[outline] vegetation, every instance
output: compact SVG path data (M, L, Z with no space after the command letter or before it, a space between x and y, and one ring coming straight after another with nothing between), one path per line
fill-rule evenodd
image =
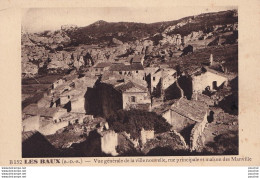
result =
M171 127L171 125L167 123L165 119L161 116L153 112L149 112L140 110L131 110L127 111L123 110L119 110L118 112L113 115L110 116L107 120L109 124L111 129L115 130L117 132L122 132L124 131L130 134L132 138L136 139L140 137L140 132L143 127L146 130L153 130L154 128L155 133L161 133L169 131Z
M195 22L189 23L168 33L168 35L175 34L179 34L183 36L185 36L189 34L194 31L200 31L207 32L212 31L214 25L222 25L234 23L238 21L238 18L233 16L234 12L235 11L225 11L227 12L213 14L209 15L210 14L203 14L195 18Z
M68 35L73 43L71 44L76 46L80 44L92 44L109 43L113 38L117 38L119 40L123 42L133 41L144 38L153 36L156 33L164 31L167 27L178 24L180 22L195 17L186 17L178 20L161 22L148 24L143 23L123 22L115 23L111 23L103 21L98 21L88 26L80 28L74 31L68 32ZM195 18L195 22L187 24L168 33L168 35L175 34L187 35L193 31L197 31L201 30L205 32L210 31L214 25L224 24L228 24L233 23L238 21L237 17L233 17L234 11L224 11L226 12L204 14L200 15ZM161 37L157 35L151 38L156 44Z

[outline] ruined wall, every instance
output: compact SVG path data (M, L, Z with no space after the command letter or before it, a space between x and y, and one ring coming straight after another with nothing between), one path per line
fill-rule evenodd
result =
M203 133L205 128L205 126L207 122L207 113L206 113L202 122L199 122L195 124L191 132L190 139L190 150L193 151L197 149L200 144L200 140L199 140Z
M135 148L139 146L139 142L138 139L132 139L130 134L125 132L122 132L123 135L133 144Z
M142 127L141 133L140 140L141 138L141 143L144 145L149 139L153 139L154 137L154 130L144 130Z
M71 112L81 113L85 113L85 107L84 109L85 102L85 98L82 96L78 97L75 101L74 99L71 103Z
M41 127L39 128L39 132L43 134L44 135L51 135L56 133L56 131L65 127L68 126L68 121L64 121L62 122L54 123L50 123L47 125L43 127Z
M42 117L37 116L33 116L28 118L22 121L24 122L22 124L23 128L23 132L36 130L43 134L44 135L49 135L53 134L58 130L67 126L68 126L68 122L67 121L55 123L53 123L52 119L50 119Z
M180 133L183 129L191 125L195 124L195 121L192 120L180 115L180 114L177 113L171 110L166 111L163 115L162 115L166 120L168 123L172 125L172 129L175 130Z
M106 153L107 154L111 154L112 156L116 156L118 154L116 150L116 148L118 145L118 134L113 131L102 132L103 136L101 138L101 148L102 152Z
M23 128L23 132L31 131L35 130L39 130L40 126L40 117L38 116L31 116L29 117L24 120L23 120L22 124Z
M122 94L116 90L111 86L106 84L100 84L98 88L98 93L100 98L102 110L103 116L107 117L114 113L118 110L123 108Z

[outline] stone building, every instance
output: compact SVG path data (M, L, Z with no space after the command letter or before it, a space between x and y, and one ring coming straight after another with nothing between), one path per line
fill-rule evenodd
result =
M189 145L191 150L195 150L199 144L200 140L199 139L203 132L206 124L207 123L208 111L209 110L207 105L203 102L198 101L194 100L188 100L184 98L181 98L175 103L167 110L162 113L162 115L167 121L169 123L172 125L172 129L176 131L182 135L185 139L185 140L188 146Z
M102 81L96 85L93 89L89 88L88 89L85 96L85 108L87 113L97 115L102 115L106 117L112 114L121 109L127 109L125 110L133 109L150 110L151 105L151 101L149 93L147 87L142 85L142 83L138 83L138 84L134 82L130 79L126 77L124 78L119 76L119 77L112 75L110 78L102 79Z
M175 84L177 80L176 70L175 70L171 68L160 68L153 73L151 73L150 78L150 89L152 94L156 97L161 97L166 99L169 98L173 98L173 96L168 96L170 95L174 95L173 91L176 84Z
M102 62L100 63L99 63L94 66L93 67L93 71L94 69L93 73L94 71L95 76L99 76L103 74L105 70L106 72L112 64L108 62Z
M193 92L196 92L201 93L207 89L210 90L217 90L223 86L223 85L227 85L228 79L224 73L218 72L207 67L206 66L203 70L205 71L201 73L196 74L198 73L193 74L192 79L192 84Z
M126 65L122 63L118 63L120 64L115 64L111 66L109 70L114 74L117 74L133 78L136 78L141 80L145 80L145 75L144 68L141 63L133 63L129 65Z
M135 55L133 56L129 56L128 59L131 65L132 64L139 64L143 65L144 61L144 55Z
M38 108L37 104L32 104L26 107L25 107L23 111L22 111L24 116L22 124L23 128L23 132L36 130L40 132L45 135L53 134L54 133L58 130L68 125L64 121L63 123L61 117L65 115L67 112L65 109L61 108Z

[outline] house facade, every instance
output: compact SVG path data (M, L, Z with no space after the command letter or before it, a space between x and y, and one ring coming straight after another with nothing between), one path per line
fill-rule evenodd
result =
M104 74L104 71L107 71L112 64L108 62L102 62L100 63L99 63L94 66L93 67L93 71L95 75L95 76L99 76Z
M198 75L193 75L192 78L193 91L199 93L201 93L206 90L207 87L210 90L219 90L217 89L224 85L227 85L228 81L228 78L223 74L214 70L208 68L207 67L205 72Z
M150 110L151 108L151 100L147 90L145 87L135 84L131 82L131 83L122 84L125 86L117 86L117 88L126 86L127 84L129 88L127 89L122 90L123 109L127 110L131 109L135 109Z
M118 80L117 78L110 78L103 81L95 86L94 90L88 90L91 94L86 94L87 96L85 101L86 109L87 113L91 114L90 110L93 112L91 108L96 108L95 111L100 111L95 115L99 114L107 117L121 109L130 110L128 109L133 109L150 110L151 106L151 102L149 93L147 87L135 83L131 80L127 79ZM94 97L93 91L96 95Z
M144 68L141 63L133 63L129 65L126 65L122 63L118 63L120 64L115 64L111 66L109 70L114 74L118 74L124 76L130 77L132 78L136 78L140 80L145 80L145 75Z

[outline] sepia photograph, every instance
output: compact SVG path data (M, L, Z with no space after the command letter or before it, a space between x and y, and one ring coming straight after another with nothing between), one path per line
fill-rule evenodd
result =
M238 6L204 6L198 7L186 6L181 8L177 7L125 7L39 8L23 8L21 18L21 97L21 154L23 158L76 157L179 156L239 155L239 129L238 48Z

